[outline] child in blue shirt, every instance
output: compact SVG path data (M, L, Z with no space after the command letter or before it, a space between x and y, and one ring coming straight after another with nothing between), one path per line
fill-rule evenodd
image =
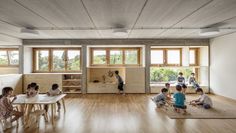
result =
M187 106L185 104L185 96L182 92L182 87L180 85L176 85L176 89L177 91L173 96L175 100L174 103L174 105L173 105L176 112L180 113L180 110L183 110L185 115L186 112L187 114L186 110Z

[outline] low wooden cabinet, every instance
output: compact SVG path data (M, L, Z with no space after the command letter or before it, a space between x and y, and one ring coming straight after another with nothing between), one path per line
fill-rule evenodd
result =
M81 84L82 75L80 74L63 74L62 77L62 89L64 93L81 93L81 90L82 86L81 88L82 82Z

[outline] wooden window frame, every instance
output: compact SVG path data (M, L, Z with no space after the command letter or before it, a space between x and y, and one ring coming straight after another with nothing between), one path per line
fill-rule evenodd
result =
M190 58L189 61L189 66L199 66L199 50L200 52L199 48L190 48L189 51L190 54L190 50L194 50L195 52L195 56L194 54L195 58L195 63L194 64L190 64Z
M141 63L141 48L139 47L111 47L107 48L97 47L92 47L94 48L90 48L90 66L139 66L143 65ZM94 53L93 51L95 50L105 50L106 52L106 64L94 64L93 61ZM125 51L128 50L137 50L137 64L125 64ZM122 64L110 64L110 51L112 51L113 50L117 50L122 51Z
M17 48L0 48L0 51L6 51L7 55L8 64L6 65L0 65L0 67L18 67L19 66L19 62L17 65L12 65L10 64L10 60L9 51L18 51L18 53L19 53L19 49ZM18 55L18 60L19 58L19 54Z
M180 48L151 48L151 52L153 50L162 50L163 52L163 64L151 64L152 67L158 67L173 66L171 67L178 66L182 66L182 49ZM169 64L168 61L168 50L179 50L180 52L180 58L179 56L180 60L180 64ZM150 61L151 63L151 59L150 57Z
M81 72L81 62L82 64L81 55L82 55L81 48L33 48L33 73L65 73L63 72L70 73ZM68 66L68 62L69 61L65 60L65 70L61 71L54 71L53 68L53 51L55 50L64 50L65 52L65 58L67 58L68 54L68 50L79 50L80 52L80 70L77 71L73 71L67 70ZM40 51L38 50L48 50L49 52L49 58L48 56L49 60L47 61L49 61L48 68L50 69L47 71L42 71L36 70L36 51Z

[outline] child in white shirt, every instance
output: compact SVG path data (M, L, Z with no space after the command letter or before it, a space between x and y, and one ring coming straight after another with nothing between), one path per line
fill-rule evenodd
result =
M194 100L193 99L190 103L190 105L196 106L197 105L201 105L204 109L208 109L212 108L213 104L211 99L208 95L204 94L203 90L200 88L199 87L196 91L198 95L199 93L200 97L198 99Z
M47 93L48 96L54 96L62 94L62 91L60 89L58 84L53 84L52 86ZM57 111L59 112L61 108L61 105L59 101L55 102L57 103L58 110ZM44 105L46 106L44 108L47 113L48 111L48 105Z

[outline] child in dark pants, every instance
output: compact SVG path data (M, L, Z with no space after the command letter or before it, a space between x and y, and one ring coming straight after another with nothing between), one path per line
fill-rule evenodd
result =
M59 85L57 84L53 84L51 89L49 89L49 91L47 93L48 96L53 96L60 95L62 93L60 89L59 90ZM59 101L55 102L57 103L58 110L57 111L59 112L61 108L61 105ZM44 105L46 106L44 108L47 113L48 111L48 105Z
M121 93L123 93L124 96L125 94L123 88L124 83L123 80L119 74L119 71L116 70L115 73L116 75L115 76L118 82L118 87L119 93L118 91L119 95Z

